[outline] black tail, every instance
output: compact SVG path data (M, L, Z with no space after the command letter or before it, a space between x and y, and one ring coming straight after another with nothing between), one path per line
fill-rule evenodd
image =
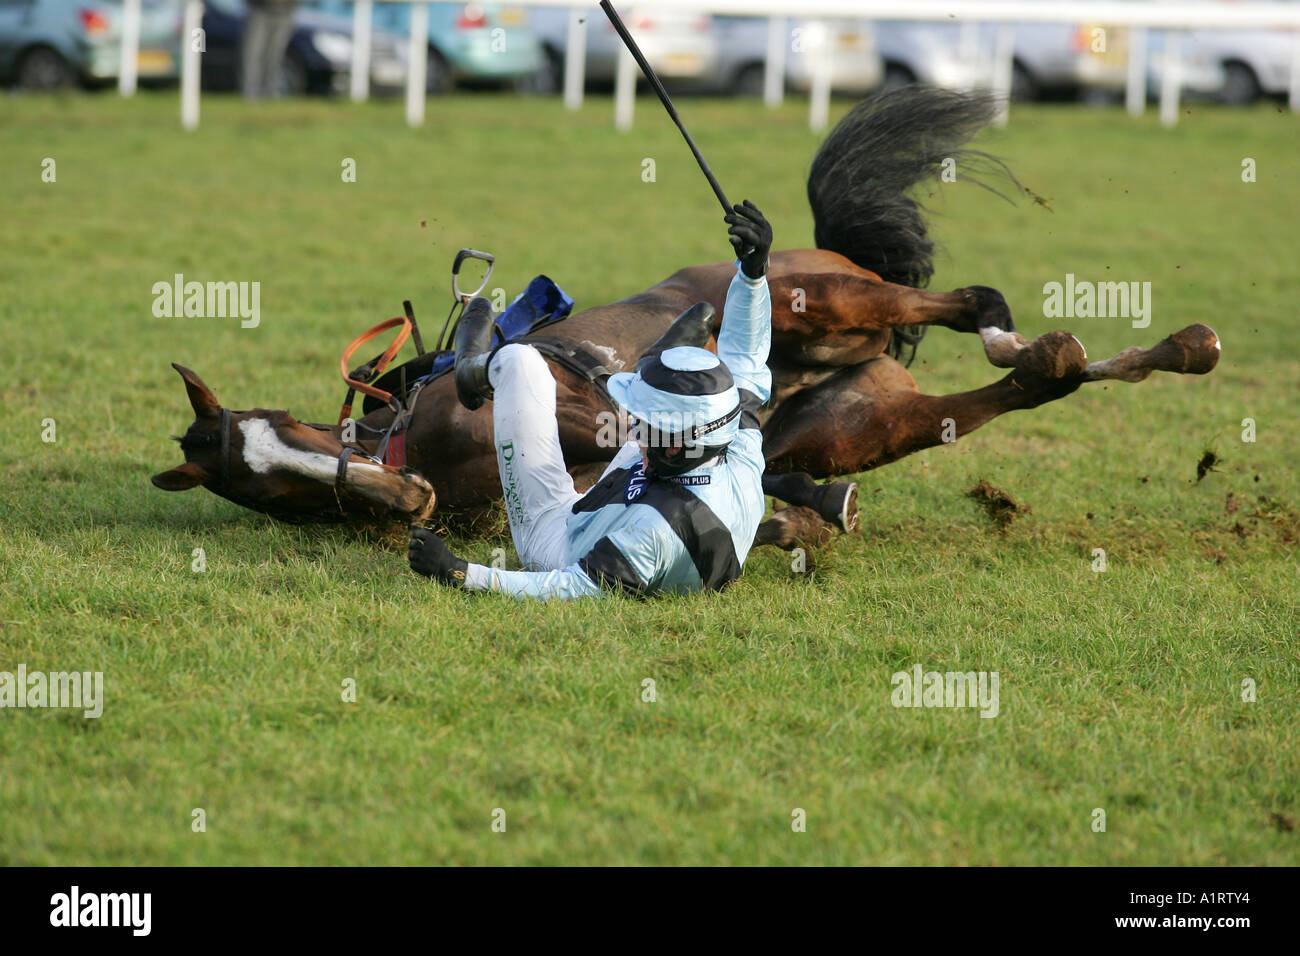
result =
M808 195L814 218L816 247L836 252L892 283L924 288L933 273L934 242L929 238L923 207L908 194L919 182L940 176L946 160L953 160L960 181L971 181L991 189L980 177L991 175L1008 180L1019 191L1019 185L1003 162L983 152L963 148L965 143L994 119L998 101L989 94L958 92L919 86L908 86L879 94L857 104L837 125L819 149L809 174ZM897 359L909 344L913 354L926 326L896 328L889 350Z

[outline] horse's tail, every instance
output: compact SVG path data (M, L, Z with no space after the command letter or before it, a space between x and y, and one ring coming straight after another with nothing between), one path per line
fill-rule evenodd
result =
M873 96L855 105L824 141L812 163L807 190L814 218L816 247L836 252L892 283L924 288L933 273L934 242L929 238L924 208L908 193L923 180L937 178L948 166L959 172L961 179L992 189L980 177L992 174L1020 187L1004 163L987 154L963 146L995 117L998 103L991 94L959 92L920 86L907 86ZM907 345L913 354L926 326L896 328L889 348L897 359Z

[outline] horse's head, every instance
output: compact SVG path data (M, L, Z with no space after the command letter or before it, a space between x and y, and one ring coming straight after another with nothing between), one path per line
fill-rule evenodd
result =
M407 521L420 520L432 511L436 500L433 489L421 476L354 456L339 467L345 448L334 433L297 422L287 411L259 409L234 411L222 407L210 389L189 369L172 364L183 378L196 418L184 436L178 438L186 462L151 478L154 485L166 491L183 491L201 485L232 502L288 521L336 521L353 514L399 517Z

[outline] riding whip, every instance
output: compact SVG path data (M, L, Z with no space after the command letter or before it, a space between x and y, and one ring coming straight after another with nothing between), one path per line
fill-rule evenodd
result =
M667 92L653 69L647 61L609 0L600 0L600 5L631 54L681 133L727 215L733 214L733 209L707 162L681 120Z

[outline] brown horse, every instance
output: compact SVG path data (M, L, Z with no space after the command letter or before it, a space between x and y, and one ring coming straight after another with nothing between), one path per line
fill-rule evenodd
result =
M1154 370L1199 374L1212 370L1219 356L1218 337L1205 325L1191 325L1149 349L1128 348L1114 358L1089 364L1080 340L1061 330L1027 342L1017 334L1004 298L992 288L975 286L938 294L918 288L930 277L932 252L921 211L906 193L949 158L1009 175L999 163L960 146L991 118L993 103L984 97L907 87L856 106L818 151L808 185L820 249L773 252L770 268L773 394L760 413L768 469L764 491L793 505L762 525L755 543L785 545L824 538L828 522L849 531L856 521L854 484L841 482L819 485L813 479L855 474L969 433L999 415L1061 398L1091 380L1139 381ZM179 366L197 419L181 441L186 463L152 478L165 491L201 486L242 505L290 520L421 520L437 507L467 516L482 511L501 498L490 405L470 412L458 403L451 375L433 380L418 391L406 439L407 467L401 469L361 459L375 452L376 439L343 443L339 427L306 426L282 411L224 409L198 376ZM680 313L696 302L709 302L720 319L734 265L721 262L683 269L646 291L612 304L589 309L545 329L598 356L610 371L630 367ZM969 393L922 395L893 348L899 330L931 324L981 336L989 362L1010 372L994 383ZM559 432L566 461L579 489L592 484L618 449L605 428L611 409L598 383L562 363L551 363L557 381ZM395 412L382 406L359 419L360 435L375 435L391 422Z

